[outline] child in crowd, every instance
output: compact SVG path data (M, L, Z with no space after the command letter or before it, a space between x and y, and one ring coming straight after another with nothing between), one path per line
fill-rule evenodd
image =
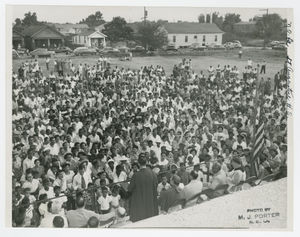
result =
M48 216L52 214L48 212L47 204L47 200L48 198L46 193L42 194L41 194L39 198L39 202L40 200L41 202L39 206L38 210L42 218L48 217Z
M111 212L113 212L113 211L117 213L117 211L120 205L120 202L121 198L119 194L119 188L116 184L114 187L113 185L111 199L112 199L111 204L112 209Z
M110 212L111 208L111 204L112 200L111 196L108 195L108 188L106 187L102 187L101 190L102 190L102 194L98 199L98 209L100 214L106 214Z
M34 196L30 194L30 188L25 188L24 191L24 196L28 198L31 204L32 203L36 201L36 198Z
M166 190L167 190L172 187L171 186L167 181L167 179L166 175L162 175L161 179L161 183L159 183L157 189L158 195L159 197L163 189Z

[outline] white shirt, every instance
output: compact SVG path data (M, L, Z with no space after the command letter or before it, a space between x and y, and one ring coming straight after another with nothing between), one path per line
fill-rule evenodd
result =
M31 168L33 168L35 166L34 162L37 158L33 156L31 160L27 158L23 161L23 171L24 175L26 173L26 169Z
M112 200L111 196L107 195L105 199L103 196L100 196L98 200L97 200L98 202L101 206L101 210L108 210L110 208L110 204L112 201Z
M122 170L118 178L117 174L116 174L114 171L112 175L113 181L114 183L119 182L126 181L127 179L127 174L123 171Z
M39 191L39 195L37 196L40 196L42 194L47 194L47 198L49 199L54 197L55 195L53 189L53 187L49 187L49 190L47 191L43 188Z
M81 177L80 173L77 173L74 177L73 182L73 186L74 190L77 190L78 188L82 188L81 184L82 176ZM83 177L85 181L86 188L88 188L88 184L91 183L92 183L92 181L90 176L86 171L83 175Z
M30 193L34 192L38 189L39 185L39 181L36 179L32 179L32 182L25 181L25 182L22 187L23 189L28 188L30 188Z

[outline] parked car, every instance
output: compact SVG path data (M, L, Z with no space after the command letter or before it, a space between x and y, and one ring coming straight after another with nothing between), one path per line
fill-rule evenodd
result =
M93 48L83 47L79 47L77 48L73 51L75 56L90 55L96 55L97 53L97 51Z
M239 43L233 43L234 48L237 49L242 49L242 45Z
M151 46L148 47L148 51L154 52L152 51L158 51L158 48Z
M26 54L26 48L19 48L15 50L19 53L17 54L21 55Z
M117 49L110 47L104 47L103 49L99 51L100 55L119 55L120 53L121 52Z
M169 44L171 45L168 45L164 47L163 48L164 51L178 51L179 48L180 47L174 44Z
M287 50L287 45L285 44L278 44L274 46L273 45L272 50Z
M144 52L147 50L142 46L137 46L135 47L129 50L132 52Z
M13 59L18 58L20 57L19 53L14 49L12 49L12 57Z
M216 43L211 43L208 47L207 46L208 50L225 50L226 49L223 45Z
M268 42L267 47L272 47L280 43L278 42L280 41L273 41L269 43Z
M242 45L240 41L236 40L231 41L234 43L236 43L240 45Z
M206 46L202 46L198 43L196 43L192 44L190 47L189 45L189 50L194 51L203 51L207 50L207 47Z
M87 48L96 50L97 54L101 49L98 47L94 46L90 46Z
M120 53L125 53L130 51L130 49L128 47L124 46L116 48L118 49Z
M54 57L55 55L55 51L52 51L45 48L39 48L37 49L33 50L35 51L30 52L30 56L35 57L33 58L44 57Z
M47 50L55 51L55 53L64 53L69 54L73 52L73 50L66 46L60 46L62 47L52 48L51 48Z
M235 49L234 43L232 42L227 42L223 45L227 50L231 50Z

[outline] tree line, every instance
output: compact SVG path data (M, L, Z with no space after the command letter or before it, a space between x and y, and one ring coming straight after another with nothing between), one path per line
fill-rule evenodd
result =
M150 22L151 21L137 22L135 24L135 30L127 23L125 19L119 16L113 18L111 22L106 22L103 18L103 14L99 11L98 11L79 21L80 24L87 24L90 30L94 30L96 26L104 25L102 32L107 36L107 40L111 42L126 41L134 40L146 47L156 48L159 49L168 43L167 33L161 26L168 21L159 20ZM224 17L217 12L213 12L212 15L208 14L200 14L198 17L198 23L210 23L212 18L212 23L215 23L219 28L225 32L223 39L225 42L234 39L239 39L243 37L258 38L276 39L280 40L286 36L286 19L282 19L279 14L265 14L260 17L254 17L248 20L250 21L254 21L256 26L254 30L247 32L239 32L234 27L235 23L241 22L241 18L239 14L231 13L227 13ZM29 12L25 14L23 19L17 18L13 25L14 30L21 32L28 27L32 25L49 25L49 23L41 21L38 21L36 13ZM51 26L55 27L54 24Z
M229 38L237 39L245 37L250 38L258 38L263 39L265 36L267 41L274 40L282 40L286 39L286 34L287 30L286 25L287 21L286 19L282 19L280 15L275 13L271 14L264 14L261 16L255 16L249 19L250 22L255 22L255 26L252 30L246 31L240 31L233 26L237 23L241 22L241 18L239 14L231 13L227 13L224 17L218 12L213 12L212 15L208 14L200 14L198 17L198 23L210 23L212 18L212 23L215 23L221 30L225 32L223 39L226 41L231 39Z

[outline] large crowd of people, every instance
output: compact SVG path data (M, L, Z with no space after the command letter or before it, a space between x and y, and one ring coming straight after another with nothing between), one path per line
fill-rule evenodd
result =
M179 199L188 199L205 188L213 190L223 184L228 184L232 187L250 177L252 168L253 130L263 119L264 125L264 148L259 157L258 179L273 173L281 177L286 175L287 152L286 79L286 65L274 75L274 87L270 78L257 77L259 69L250 58L245 63L245 69L241 72L235 65L214 65L199 73L194 71L191 59L184 59L174 66L172 72L167 74L162 66L145 66L138 70L112 65L101 57L92 65L83 62L75 66L71 60L46 60L45 67L40 66L41 60L24 61L19 68L14 68L12 83L13 94L12 99L13 150L12 155L12 195L13 227L90 227L107 226L110 222L112 227L118 227L128 223L128 218L133 222L165 212ZM211 194L210 198L222 195L216 191ZM258 107L258 118L252 117ZM256 107L255 100L256 91L258 95L258 102Z

